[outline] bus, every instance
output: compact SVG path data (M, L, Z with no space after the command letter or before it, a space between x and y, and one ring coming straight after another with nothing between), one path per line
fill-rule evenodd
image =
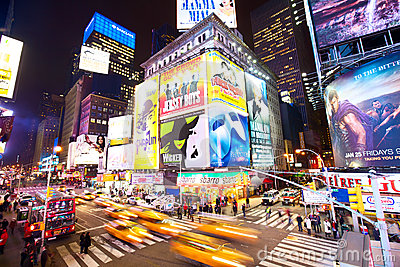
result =
M58 191L54 191L48 200L47 209L46 223L45 236L44 234L45 239L54 239L60 236L75 233L75 197L63 193ZM43 222L44 210L46 198L46 190L35 193L36 195L37 206L32 209L32 214L30 217L30 222L33 224Z

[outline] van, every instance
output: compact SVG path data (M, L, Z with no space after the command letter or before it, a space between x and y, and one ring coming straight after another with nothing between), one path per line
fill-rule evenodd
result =
M269 191L264 193L263 197L262 198L262 205L273 205L279 201L279 191L277 190L271 190Z

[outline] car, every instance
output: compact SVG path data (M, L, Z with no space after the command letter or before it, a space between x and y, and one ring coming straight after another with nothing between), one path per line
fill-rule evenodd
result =
M77 197L75 199L75 205L80 205L85 203L85 201Z
M156 219L146 219L148 220L142 219L138 219L139 223L144 226L151 231L171 236L174 236L184 232L192 229L189 228L181 229L185 227L169 219L160 220Z
M288 192L284 192L281 197L282 199L282 205L291 205L295 206L296 202L299 204L300 200L300 192L298 191L286 191Z
M278 190L269 190L269 191L264 193L262 199L262 205L273 205L279 201L279 197L280 195Z
M86 200L92 200L96 198L97 197L90 192L86 190L81 194L77 196L80 198Z
M64 192L68 189L67 188L66 185L60 185L58 189L57 190L57 191Z
M137 205L139 199L140 201L140 198L138 197L129 197L125 199L124 198L123 202L129 204L133 205Z
M117 219L130 220L134 220L139 217L133 212L128 209L124 208L119 208L109 207L105 209L105 211L109 216Z
M19 203L21 206L26 205L28 205L28 203L35 200L36 198L28 194L26 194L22 195L19 199Z
M114 220L116 221L109 222L105 227L106 231L111 235L117 237L117 238L129 243L143 243L143 239L142 237L149 235L151 235L147 230L142 228L138 225L134 223L121 220Z
M234 266L245 266L254 265L254 260L250 255L229 247L228 243L223 240L203 235L189 232L178 235L171 240L171 251L191 261L191 265L223 266L221 267Z
M66 189L65 193L68 195L75 196L77 195L75 191L73 190L75 189L73 189L69 188L71 189Z
M99 190L92 193L93 194L97 197L106 197L106 194L102 191Z
M109 199L101 197L97 197L99 198L96 198L93 202L98 205L102 207L111 207L112 205L112 201Z

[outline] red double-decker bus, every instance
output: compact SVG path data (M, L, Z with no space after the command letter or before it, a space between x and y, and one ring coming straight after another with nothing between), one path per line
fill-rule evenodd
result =
M52 239L63 235L70 234L75 232L75 200L74 196L70 196L61 192L54 191L48 199L47 208L46 225L44 239ZM36 192L36 200L38 205L43 207L43 208L37 210L36 219L37 217L37 222L43 221L44 209L44 206L46 201L46 191L41 192Z

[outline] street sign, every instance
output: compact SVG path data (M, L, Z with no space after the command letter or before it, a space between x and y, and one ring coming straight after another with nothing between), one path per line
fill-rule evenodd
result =
M319 195L319 194L314 193L307 190L302 190L303 201L308 204L329 204L329 201L325 198L324 197ZM329 192L325 191L318 191L318 193L328 196L329 196Z

